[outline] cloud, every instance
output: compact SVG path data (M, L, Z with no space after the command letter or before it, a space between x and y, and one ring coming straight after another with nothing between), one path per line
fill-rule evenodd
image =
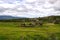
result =
M60 0L56 0L58 1L53 5L55 6L53 6L56 11L60 11Z
M60 5L60 0L0 0L0 15L8 15L22 17L40 17L54 15L60 15L60 7L59 3Z

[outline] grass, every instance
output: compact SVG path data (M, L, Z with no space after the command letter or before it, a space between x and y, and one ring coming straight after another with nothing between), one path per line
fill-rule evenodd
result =
M50 35L55 34L56 38L57 37L59 38L56 40L60 40L59 36L60 38L60 24L55 24L57 25L53 24L49 23L50 24L47 23L45 24L41 27L32 27L34 28L30 27L26 27L28 28L23 27L19 27L17 26L21 23L17 22L0 22L0 40L49 40L50 37ZM50 40L54 40L52 38Z

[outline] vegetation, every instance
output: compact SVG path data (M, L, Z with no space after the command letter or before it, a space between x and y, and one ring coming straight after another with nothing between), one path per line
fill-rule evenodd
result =
M21 19L17 19L5 20L0 20L0 40L60 40L60 16L49 16L51 17L46 17L42 18L38 17L40 18L26 18L22 19L21 17Z

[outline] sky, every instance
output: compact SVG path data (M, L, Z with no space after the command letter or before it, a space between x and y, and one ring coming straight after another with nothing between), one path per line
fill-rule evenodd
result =
M41 17L55 15L60 15L60 0L0 0L0 15L6 15L20 17L27 17L31 18L36 17Z

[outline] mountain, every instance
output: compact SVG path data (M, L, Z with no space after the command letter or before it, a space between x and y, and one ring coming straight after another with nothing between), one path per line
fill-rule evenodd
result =
M4 20L11 19L15 19L24 18L22 17L18 17L10 16L4 15L0 15L0 20Z
M0 20L4 20L11 19L17 19L26 18L30 18L28 17L18 17L6 15L0 15ZM46 18L50 18L55 17L60 18L60 16L48 16L44 17L39 17L45 19Z

